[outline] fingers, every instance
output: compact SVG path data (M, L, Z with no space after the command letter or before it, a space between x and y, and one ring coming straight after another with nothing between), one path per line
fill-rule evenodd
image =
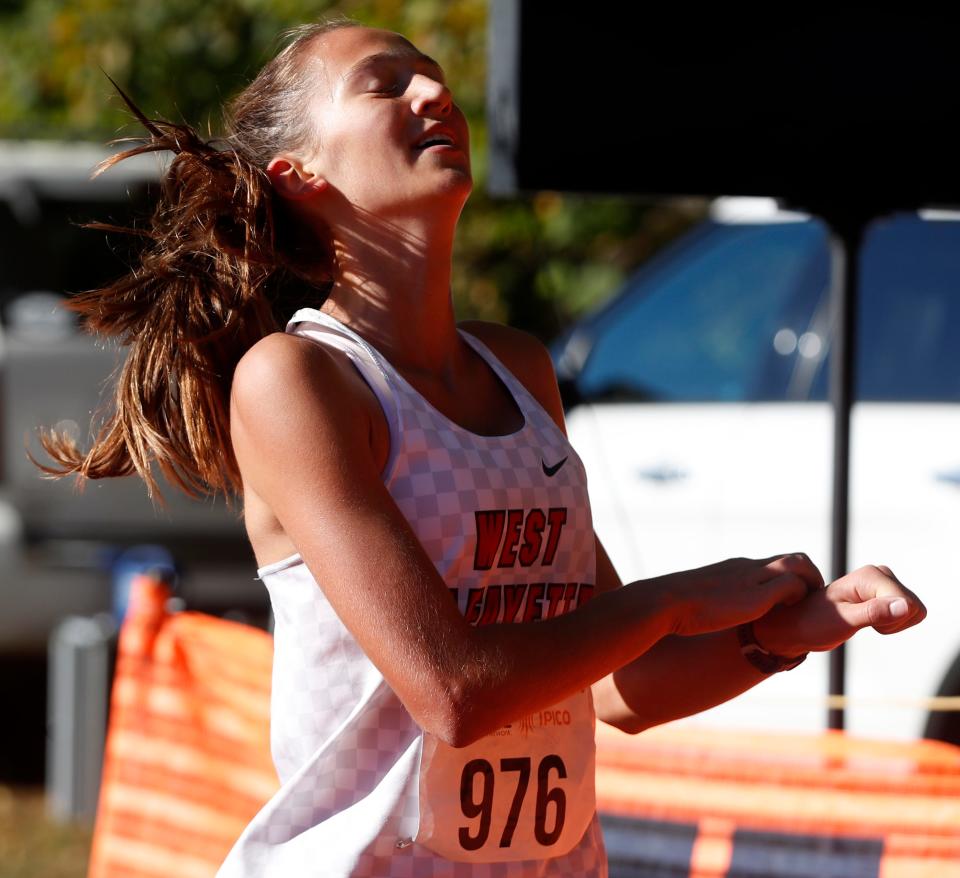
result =
M801 578L805 584L805 593L816 591L824 587L824 579L819 570L805 553L792 553L773 557L760 562L766 574L770 579L787 574L792 574Z
M806 650L829 650L846 641L862 628L872 627L881 634L893 634L919 623L926 616L926 609L914 593L900 583L889 568L869 566L850 573L823 589L810 594L792 606L782 606L774 611L779 629L792 631L793 643ZM776 578L764 584L760 588L778 587L783 583Z
M857 619L856 628L870 626L882 634L895 633L917 624L926 617L926 608L917 596L897 579L889 567L868 565L842 577L830 585L827 592L831 601L839 607L844 618Z
M804 599L810 591L809 583L804 577L792 572L785 572L763 583L764 594L769 603L764 612L777 605L793 605Z
M837 605L837 610L844 621L854 631L870 626L883 633L892 633L903 628L911 610L906 600L900 597L876 598L858 603L844 602Z
M670 576L670 596L686 609L684 617L678 619L675 633L686 635L722 630L763 616L774 607L800 603L813 590L822 591L823 579L806 554L791 554L760 560L736 558Z
M894 614L893 620L874 625L875 630L882 634L892 634L913 626L923 621L927 614L926 607L916 594L901 584L896 578L892 577L898 591L892 595L893 603L897 603L901 601L906 605L906 609Z

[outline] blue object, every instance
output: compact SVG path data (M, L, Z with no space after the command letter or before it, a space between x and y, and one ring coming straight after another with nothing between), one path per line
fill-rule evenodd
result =
M132 582L137 575L150 573L172 584L176 583L177 575L176 565L172 554L164 547L159 545L144 544L131 547L118 554L112 563L112 609L114 617L118 622L122 622L127 610Z

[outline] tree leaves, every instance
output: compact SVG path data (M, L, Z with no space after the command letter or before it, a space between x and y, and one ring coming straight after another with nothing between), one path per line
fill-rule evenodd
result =
M368 24L401 32L444 66L455 95L471 123L476 189L460 226L453 293L461 316L506 320L547 339L575 316L614 290L630 268L703 213L701 204L653 204L615 198L574 198L552 193L500 202L486 196L486 130L484 101L487 3L480 0L293 0L171 0L130 4L105 0L0 0L0 137L103 140L139 132L103 72L117 80L145 112L219 132L223 102L248 82L276 50L279 34L287 28L328 15L343 14Z

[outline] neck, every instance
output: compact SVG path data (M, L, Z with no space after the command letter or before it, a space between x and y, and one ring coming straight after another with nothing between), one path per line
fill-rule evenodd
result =
M337 223L332 243L336 266L333 287L323 307L324 311L352 328L379 350L399 369L409 371L442 372L453 367L459 349L450 291L451 264L455 222L431 222L423 217L407 217L387 221L354 211L353 222Z

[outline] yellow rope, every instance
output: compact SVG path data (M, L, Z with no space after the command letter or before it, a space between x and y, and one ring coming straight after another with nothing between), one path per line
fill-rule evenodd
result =
M862 696L836 695L812 696L768 696L763 698L763 702L794 705L814 703L830 708L841 709L853 707L915 709L940 712L960 712L960 696L911 697L907 696Z
M827 695L824 699L826 707L837 709L851 707L892 707L910 709L920 709L939 712L960 712L960 696L910 697L891 697L887 696L865 697L838 695Z

